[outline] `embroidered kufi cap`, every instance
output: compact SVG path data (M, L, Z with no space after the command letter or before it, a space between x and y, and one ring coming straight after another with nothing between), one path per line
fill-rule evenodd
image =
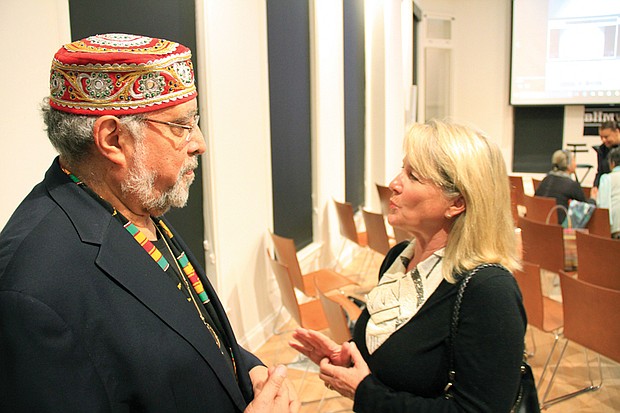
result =
M183 103L192 99L197 95L190 50L181 44L167 40L129 34L112 33L96 35L65 45L58 50L52 62L50 78L50 106L61 111L77 114L94 115L125 115L153 111Z

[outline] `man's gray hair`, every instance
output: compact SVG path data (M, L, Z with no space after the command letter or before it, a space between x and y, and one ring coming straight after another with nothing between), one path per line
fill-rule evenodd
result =
M41 106L41 109L46 127L47 134L51 143L59 154L68 164L72 165L84 161L89 155L94 142L93 133L93 126L98 116L79 115L63 112L50 107L48 98L45 98ZM125 126L136 139L141 140L143 136L144 115L125 115L119 117L121 124Z

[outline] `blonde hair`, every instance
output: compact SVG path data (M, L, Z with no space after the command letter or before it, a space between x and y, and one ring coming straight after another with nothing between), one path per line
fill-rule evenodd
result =
M510 201L510 188L504 160L498 147L487 139L484 134L469 127L461 125L433 120L425 124L414 124L409 130L405 138L404 145L406 160L416 175L431 182L443 189L445 195L449 200L461 195L465 202L466 208L464 212L455 217L447 242L443 263L443 274L446 279L452 282L456 281L454 275L468 271L483 263L498 263L513 271L520 268Z

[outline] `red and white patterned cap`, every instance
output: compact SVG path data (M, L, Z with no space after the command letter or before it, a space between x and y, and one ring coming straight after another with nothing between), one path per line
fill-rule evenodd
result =
M194 74L190 50L181 44L166 40L137 35L113 33L96 35L65 45L58 50L52 62L50 78L50 106L58 110L75 114L92 115L126 115L153 111L183 103L196 97L197 93L194 81Z

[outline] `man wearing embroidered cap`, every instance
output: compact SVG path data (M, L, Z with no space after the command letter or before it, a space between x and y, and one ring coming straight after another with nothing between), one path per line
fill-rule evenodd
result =
M172 207L184 207L205 142L200 129L190 49L168 40L125 34L107 34L94 36L62 46L53 59L50 76L50 95L42 106L49 139L59 153L44 178L23 201L0 234L0 411L23 412L121 412L136 411L161 412L296 412L300 407L282 366L268 370L257 358L238 344L222 306L206 276L183 241L162 215Z

